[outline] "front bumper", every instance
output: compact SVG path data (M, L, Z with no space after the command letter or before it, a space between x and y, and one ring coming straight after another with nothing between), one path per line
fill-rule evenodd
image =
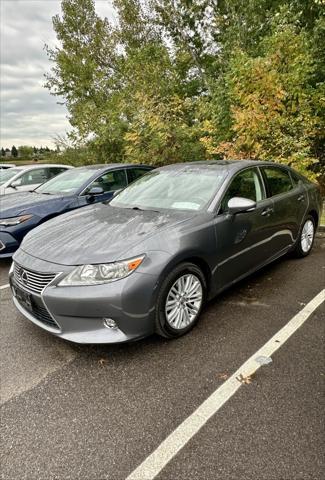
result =
M1 231L0 232L0 259L2 258L6 258L11 257L18 248L19 247L19 243L14 236L13 236L9 233Z
M39 272L61 272L38 296L19 285L19 289L28 294L32 305L27 307L16 294L17 284L15 280L13 271L10 272L9 279L13 295L13 301L18 310L28 319L38 326L51 333L66 340L78 343L117 343L129 341L144 337L154 332L154 322L157 276L135 272L128 277L108 284L94 286L62 287L57 286L61 278L72 268L41 261L23 253L20 248L13 259L23 267L32 269ZM107 318L115 320L116 328L108 328L104 323Z

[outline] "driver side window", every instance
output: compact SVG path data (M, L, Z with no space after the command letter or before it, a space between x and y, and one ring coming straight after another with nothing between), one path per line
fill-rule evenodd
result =
M251 168L252 169L247 169L237 174L231 183L223 198L219 212L221 214L227 212L228 208L228 203L231 198L236 197L240 197L252 200L256 202L262 200L263 196L263 192L261 183L260 178L256 170Z
M123 188L127 186L126 173L124 169L122 170L115 170L107 172L99 177L89 185L85 193L86 194L94 187L98 187L103 188L104 192L108 192L118 190Z

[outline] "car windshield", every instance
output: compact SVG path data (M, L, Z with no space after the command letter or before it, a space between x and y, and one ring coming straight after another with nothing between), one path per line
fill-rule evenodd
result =
M192 166L179 171L175 170L164 170L151 172L145 175L125 189L110 202L110 205L121 207L147 209L161 209L159 208L182 210L200 210L210 202L221 185L226 175L225 171L220 169L199 168Z
M9 168L10 169L0 170L0 185L2 185L12 178L18 173L22 171L21 169Z
M49 194L72 194L77 193L84 183L94 175L94 170L82 169L70 169L60 174L42 185L34 191L38 193Z

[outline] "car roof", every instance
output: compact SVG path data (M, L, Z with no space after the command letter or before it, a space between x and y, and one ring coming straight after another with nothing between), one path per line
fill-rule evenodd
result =
M59 164L34 164L32 165L16 165L11 168L14 168L16 170L31 170L44 167L60 167L68 168L73 168L73 167L69 165Z
M106 164L102 164L88 165L77 167L76 166L76 170L89 170L98 171L110 169L123 168L130 168L135 167L133 168L142 167L152 169L153 167L149 165L143 164L123 163L108 163Z
M189 168L193 169L194 168L200 170L216 170L225 169L229 171L236 171L249 166L278 165L275 163L266 161L243 159L239 160L214 160L198 161L182 163L178 163L165 166L158 169L161 170L181 170Z

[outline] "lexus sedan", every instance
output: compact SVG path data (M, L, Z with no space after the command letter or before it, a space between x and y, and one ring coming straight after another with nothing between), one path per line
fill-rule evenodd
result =
M151 167L131 164L107 164L81 167L66 171L31 192L23 192L11 195L0 197L0 258L10 257L19 246L24 236L31 230L49 219L66 212L98 202L110 199L116 190L122 189L131 182L152 169Z
M89 206L56 218L30 232L15 255L10 275L10 282L15 305L25 317L47 331L64 339L81 343L106 343L130 341L156 332L167 338L178 337L188 332L197 322L205 302L239 280L290 251L294 251L300 257L306 257L311 251L320 214L321 199L317 188L306 179L289 168L272 163L248 161L243 160L178 164L153 170L116 195L111 201Z
M59 174L73 167L66 165L44 164L40 164L38 165L33 165L15 166L6 169L0 170L0 195L5 195L25 191L30 191Z

